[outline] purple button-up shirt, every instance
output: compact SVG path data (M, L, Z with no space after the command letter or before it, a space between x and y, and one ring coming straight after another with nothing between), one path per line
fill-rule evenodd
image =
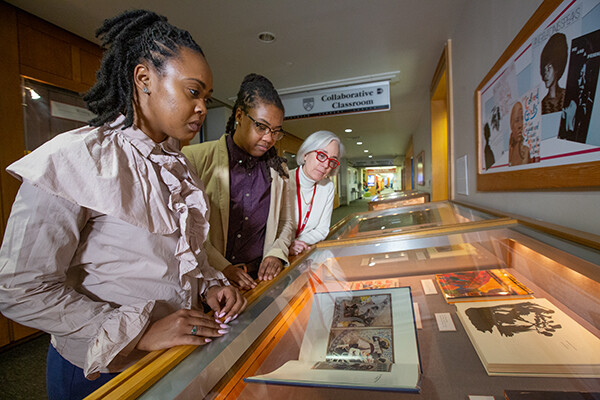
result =
M230 177L230 199L229 220L226 255L226 259L233 264L245 263L249 267L248 272L256 272L262 259L266 228L270 205L270 195L271 179L268 167L264 159L253 157L235 144L231 135L228 135L226 139L229 157Z

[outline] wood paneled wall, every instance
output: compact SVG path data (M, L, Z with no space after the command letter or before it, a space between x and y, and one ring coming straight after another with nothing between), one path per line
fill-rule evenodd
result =
M3 236L9 214L20 183L5 171L6 167L24 155L25 151L24 128L22 104L21 76L76 92L85 92L94 84L97 69L99 68L103 50L98 46L0 0L0 85L2 92L0 99L0 234L0 241ZM16 341L37 331L6 320L2 317L0 321L0 346L5 345L7 340Z
M1 212L2 216L0 240L2 237L13 200L20 184L5 172L5 168L11 163L23 155L24 149L24 133L21 103L22 99L20 83L17 23L17 9L3 2L0 2L0 72L0 85L2 92L0 99L0 198L2 202Z

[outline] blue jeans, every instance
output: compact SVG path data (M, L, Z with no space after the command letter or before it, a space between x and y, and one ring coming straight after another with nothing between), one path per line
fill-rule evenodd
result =
M100 374L100 377L92 381L85 378L82 369L72 364L61 356L50 343L47 358L47 364L46 377L47 391L49 400L78 400L87 396L113 378L118 374L116 373L108 373Z

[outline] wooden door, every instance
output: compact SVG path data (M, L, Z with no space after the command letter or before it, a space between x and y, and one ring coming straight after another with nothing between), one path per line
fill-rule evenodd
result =
M450 45L450 40L445 47L435 72L431 87L430 96L431 120L431 144L432 154L431 158L432 178L432 201L448 200L449 196L449 156L450 152L449 141L451 125L451 109L449 57Z

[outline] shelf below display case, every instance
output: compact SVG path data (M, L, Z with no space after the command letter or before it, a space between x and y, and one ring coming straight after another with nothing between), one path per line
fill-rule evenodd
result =
M435 274L477 270L504 269L533 292L534 299L545 299L597 339L600 335L598 311L600 307L600 252L514 223L498 225L479 220L478 225L459 225L427 235L403 235L355 240L352 246L336 242L323 243L296 263L272 285L265 288L236 321L229 334L204 347L195 349L168 372L169 363L156 360L150 363L150 370L161 372L149 381L142 373L133 376L133 380L146 381L144 390L130 397L120 395L132 392L133 382L126 382L104 398L215 398L283 398L287 399L328 398L361 399L365 398L450 399L466 398L469 394L486 394L502 398L504 389L523 390L561 390L600 392L600 380L595 378L559 377L489 376L470 338L457 315L456 306L446 302L435 282ZM384 281L388 285L410 287L418 319L417 337L422 371L419 394L389 393L385 391L293 386L243 382L243 378L272 372L288 361L298 359L307 324L314 292L347 290L363 280L372 287L374 280ZM439 331L435 316L440 313L448 315L455 327L456 331ZM424 282L429 282L437 289L437 294L426 294Z

